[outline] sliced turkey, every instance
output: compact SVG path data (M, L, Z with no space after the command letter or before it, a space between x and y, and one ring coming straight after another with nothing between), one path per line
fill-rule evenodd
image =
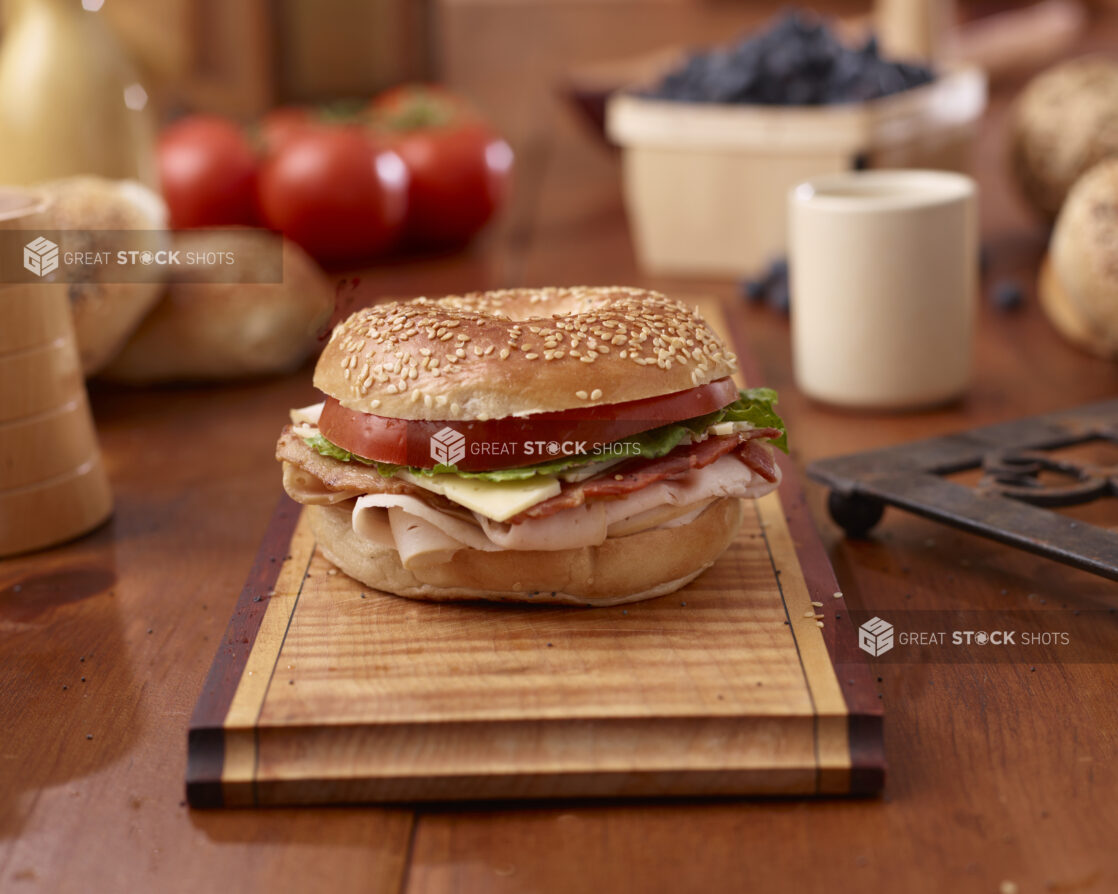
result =
M475 513L472 522L459 515L442 511L423 498L406 494L367 494L356 499L352 519L354 532L371 542L397 549L406 568L413 569L421 563L448 561L457 549L500 550L564 550L601 544L608 536L623 536L656 527L672 527L693 519L714 500L723 497L744 498L762 496L777 485L759 475L731 453L702 468L673 479L658 481L618 499L596 500L538 518L530 518L514 523L497 523Z

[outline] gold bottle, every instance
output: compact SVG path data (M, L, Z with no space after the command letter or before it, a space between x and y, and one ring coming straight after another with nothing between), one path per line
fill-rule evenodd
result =
M155 187L157 180L154 146L155 130L147 93L134 66L99 11L103 0L7 0L8 16L0 52L0 184L26 184L78 174L137 179Z

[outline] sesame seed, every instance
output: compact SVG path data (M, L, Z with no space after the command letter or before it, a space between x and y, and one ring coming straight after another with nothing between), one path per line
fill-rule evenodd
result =
M590 400L599 400L602 396L603 393L601 389L594 389L590 395Z
M584 390L580 390L575 393L576 397L582 400L588 400L588 393Z
M619 348L617 355L624 361L671 370L675 364L685 365L693 386L733 371L734 356L691 310L659 293L626 287L529 289L514 289L381 304L360 310L332 330L331 344L347 382L347 392L366 399L373 388L389 395L417 390L410 383L442 378L442 372L468 357L468 343L480 333L501 340L473 348L473 355L510 357L513 350L520 350L527 359L563 360L568 355L589 364ZM404 344L413 337L456 342L450 351ZM484 327L490 320L498 323L491 330ZM445 405L435 397L435 407Z

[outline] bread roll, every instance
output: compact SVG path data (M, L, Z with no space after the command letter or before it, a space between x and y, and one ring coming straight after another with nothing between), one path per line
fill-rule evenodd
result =
M1103 56L1089 56L1062 63L1040 74L1029 83L1015 104L1010 125L1010 140L1012 168L1022 193L1032 206L1048 219L1055 218L1076 179L1098 161L1118 153L1118 61Z
M1058 218L1050 245L1049 257L1041 276L1039 287L1042 304L1056 328L1069 339L1099 356L1118 358L1118 157L1096 165L1075 184Z
M44 183L38 188L52 199L52 205L47 214L50 226L59 231L60 251L65 252L115 252L120 249L157 251L168 246L167 209L160 196L137 181L121 181L82 176ZM163 288L162 282L119 282L120 268L113 265L92 265L84 267L70 267L68 289L83 372L87 377L95 374L115 356L127 338L158 300Z
M314 349L317 335L333 308L334 288L320 269L298 246L264 230L245 229L187 230L174 233L173 248L185 253L235 252L236 266L197 267L189 280L172 282L161 302L142 323L116 359L102 372L105 379L136 384L234 379L281 373L298 367ZM275 250L283 250L283 282L259 282Z
M435 418L446 420L489 419L634 401L690 389L737 373L736 359L694 308L657 292L627 287L573 287L506 290L378 305L357 312L336 327L316 369L314 387L337 398L346 409L406 419Z

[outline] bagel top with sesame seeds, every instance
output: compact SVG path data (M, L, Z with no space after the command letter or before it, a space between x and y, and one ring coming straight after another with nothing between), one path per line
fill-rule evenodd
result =
M350 410L403 419L485 420L641 400L704 385L737 373L736 359L696 310L655 291L613 286L503 290L381 304L357 311L336 327L315 369L314 386Z

